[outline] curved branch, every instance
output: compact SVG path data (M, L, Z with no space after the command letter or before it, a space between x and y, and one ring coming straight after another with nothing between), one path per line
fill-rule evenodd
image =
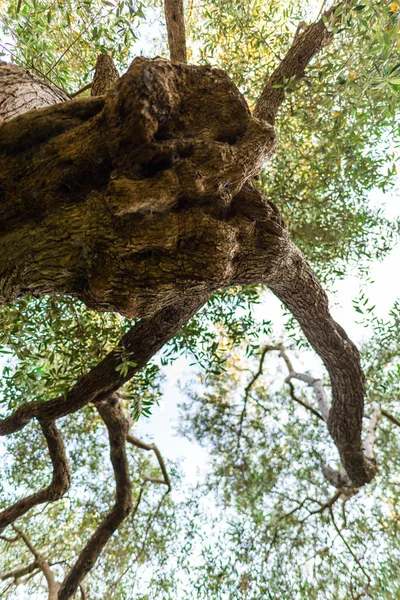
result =
M73 597L86 574L90 571L104 547L112 535L127 516L132 508L132 487L129 475L129 467L126 454L126 439L128 431L128 423L117 398L114 394L109 400L95 403L97 408L108 430L110 449L110 455L116 483L116 499L113 507L84 547L74 565L64 580L59 591L58 600L68 600Z
M168 41L170 53L171 62L178 62L187 63L186 38L184 18L184 13L183 0L164 0L164 6L167 30L168 34Z
M296 32L292 45L284 58L277 68L268 79L263 89L254 111L254 116L268 122L273 125L277 113L285 97L285 83L292 79L299 80L304 76L305 69L313 57L326 45L333 39L333 33L327 27L327 22L333 23L343 13L340 9L345 7L346 2L340 2L327 11L323 13L321 19L307 27L302 33Z
M164 460L157 446L153 443L147 444L138 438L131 434L127 434L127 441L133 445L141 449L148 451L153 451L157 459L159 466L164 478L163 480L146 477L144 483L148 482L155 483L163 484L167 486L169 491L171 488L171 484L170 480L165 464Z
M267 284L297 319L307 339L323 361L328 371L332 384L332 406L329 413L328 426L331 434L338 448L344 467L354 486L358 487L372 480L377 470L377 463L364 455L361 436L364 405L365 382L358 351L341 326L336 323L330 314L326 295L318 280L299 249L293 243L288 242L287 254L282 258L280 265L269 278Z
M20 500L0 513L0 532L36 505L48 502L53 502L61 498L68 491L70 484L70 474L63 441L61 434L56 427L54 422L47 423L41 422L41 427L47 442L50 456L53 467L53 473L50 485L36 493Z
M289 379L287 382L289 386L290 394L290 396L294 401L302 406L312 413L315 416L321 420L325 422L325 420L323 416L309 404L296 396L294 387L291 381Z
M186 298L163 309L152 316L144 319L134 325L132 329L122 337L117 348L112 351L97 365L90 371L81 377L65 396L60 396L45 403L37 402L26 403L17 408L12 415L0 421L0 435L8 435L21 429L34 418L44 421L51 421L67 415L80 409L89 403L103 400L107 398L133 377L154 355L206 301L208 297L200 296ZM116 369L122 364L121 348L125 356L129 356L129 362L137 366L130 366L124 374Z
M31 542L26 534L20 529L14 526L13 525L14 530L21 538L32 554L35 558L35 563L37 568L41 570L46 580L48 589L48 600L57 600L57 596L59 588L59 583L55 579L55 578L48 562L43 557L36 549Z

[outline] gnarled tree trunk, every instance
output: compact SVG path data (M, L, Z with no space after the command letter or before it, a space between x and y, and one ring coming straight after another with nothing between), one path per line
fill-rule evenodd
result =
M149 60L140 56L106 96L72 100L29 112L5 112L6 121L0 129L0 300L5 303L26 294L60 293L73 295L95 310L112 310L131 317L148 317L186 298L207 298L215 290L233 285L262 283L268 285L297 317L308 339L323 359L332 377L334 395L329 424L349 476L357 486L370 480L377 468L363 456L361 438L364 385L357 350L330 316L326 296L303 256L290 240L277 208L257 190L252 180L275 149L275 130L265 121L252 115L241 93L224 72L208 67L172 63L162 59ZM21 75L22 97L27 98L26 85L35 86L37 96L46 88L44 103L63 101L62 95L17 67L2 64L6 87L13 72L16 80ZM274 111L277 101L272 93Z

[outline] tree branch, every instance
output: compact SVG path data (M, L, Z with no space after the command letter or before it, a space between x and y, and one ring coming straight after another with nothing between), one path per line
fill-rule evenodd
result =
M346 2L340 2L324 13L318 21L305 28L304 32L296 34L291 47L282 61L277 68L267 80L254 111L254 116L274 125L277 113L285 97L285 84L291 79L300 80L304 75L305 69L313 57L326 45L333 39L333 33L327 26L327 22L332 26L341 14L341 8L345 8Z
M57 600L58 596L59 584L55 579L48 562L44 558L36 549L31 542L26 534L20 529L15 526L13 526L14 531L19 535L27 547L35 558L35 562L37 566L42 572L45 577L47 583L48 591L48 600Z
M341 531L336 523L334 516L334 514L332 508L329 508L330 515L335 529L342 541L349 551L351 555L360 569L367 579L368 584L366 585L370 585L371 579L368 573L364 568L360 561L342 534Z
M119 74L116 68L113 60L111 56L107 54L100 54L97 59L94 76L92 83L89 87L91 88L91 96L98 96L106 94L116 82L119 78Z
M7 536L3 535L0 535L0 540L4 541L11 544L16 542L18 540L18 536L15 536L11 538Z
M185 29L183 0L164 0L164 6L170 54L171 62L178 62L187 63L186 36Z
M323 419L326 423L328 421L329 413L329 404L321 379L316 379L306 374L302 374L295 372L291 362L286 354L283 346L280 346L280 354L284 360L289 370L289 374L285 381L290 384L290 379L297 379L306 382L309 386L313 388L320 409L320 413L311 408L312 412Z
M40 424L47 443L53 468L53 473L50 485L36 493L18 501L0 513L0 531L4 531L5 527L19 518L33 507L39 504L47 502L53 502L61 498L69 488L70 484L70 474L63 441L61 434L56 427L54 422L47 423L42 421Z
M291 381L289 379L287 382L289 386L290 391L290 395L293 400L298 403L309 411L316 416L316 417L325 422L323 416L310 405L301 399L296 396L294 391L294 387Z
M277 349L277 347L266 345L263 349L260 356L259 365L257 372L253 376L247 385L244 391L243 403L243 407L240 418L237 438L237 452L240 448L240 442L242 434L243 428L244 419L246 414L247 406L248 401L250 392L257 380L263 373L263 366L266 354L272 350Z
M8 579L13 579L15 583L22 577L31 573L39 569L39 567L36 560L28 565L19 567L11 571L0 574L0 578L3 582Z
M117 395L113 395L109 400L95 402L96 406L108 430L110 449L110 455L116 483L116 499L113 507L82 550L75 564L64 579L59 592L58 600L68 600L73 597L86 574L90 571L107 542L129 513L132 507L132 487L129 475L129 467L126 454L126 441L128 430L128 422L119 403Z
M372 412L369 423L366 436L364 447L364 452L365 456L372 460L374 456L373 448L374 444L376 429L382 414L380 407L377 403L372 403Z
M171 488L171 484L170 480L165 464L164 460L158 448L154 443L148 444L142 441L138 438L131 434L127 434L127 442L141 449L148 451L153 451L156 457L164 479L156 479L148 477L145 478L144 483L147 482L163 484L167 486L169 491Z
M364 455L361 435L364 404L365 380L361 367L358 350L341 326L336 323L330 314L327 296L318 280L298 248L288 241L290 248L279 266L270 277L267 285L287 307L298 321L308 341L324 362L332 382L332 406L329 412L328 427L332 437L338 448L344 467L354 486L358 487L372 480L377 470L377 464Z
M315 379L310 375L296 372L282 345L277 347L269 347L267 348L279 350L281 355L285 362L289 371L289 375L285 380L290 386L292 399L302 404L317 416L327 423L329 416L329 402L321 380ZM323 473L327 480L335 487L342 490L341 496L347 499L359 491L357 489L344 469L335 470L328 466L323 466ZM370 418L364 445L364 455L372 464L376 463L373 451L376 429L379 421L383 413L378 404L373 403L372 408L372 413ZM294 389L290 379L297 379L306 383L313 388L321 410L322 415L316 411L310 406L297 399L294 394Z
M398 426L400 426L400 419L399 419L384 409L381 409L382 415L383 416L384 416L394 424Z
M35 417L42 422L54 420L67 415L80 409L90 402L100 401L107 398L133 377L154 355L162 346L178 332L181 327L200 307L209 298L201 296L195 296L180 301L159 311L155 314L136 323L130 331L122 337L117 348L112 351L97 365L90 371L81 377L65 396L60 396L45 403L39 402L26 403L17 408L10 416L0 421L0 435L8 435L21 429ZM137 366L130 366L124 375L116 369L122 364L121 348L125 356L129 356L129 361Z
M325 510L330 509L337 501L341 496L343 491L339 489L326 503L320 505L320 508L315 510L309 511L308 510L309 514L303 519L299 522L301 523L305 522L310 516L318 514L322 514Z

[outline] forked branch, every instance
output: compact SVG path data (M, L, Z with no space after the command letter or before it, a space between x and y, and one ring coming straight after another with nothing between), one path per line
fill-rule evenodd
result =
M164 478L160 479L149 477L144 477L133 511L135 517L140 504L145 486L147 482L166 485L169 493L170 487L170 479L162 456L156 444L146 444L128 432L130 422L126 417L122 408L117 394L113 394L108 400L96 402L96 407L108 430L110 449L110 455L116 483L116 500L112 509L103 520L81 552L75 564L65 578L59 591L58 600L67 600L73 597L85 576L91 569L110 538L132 510L132 486L129 474L129 466L126 451L126 441L139 448L149 451L154 451ZM158 513L159 505L154 516Z
M161 471L163 475L163 479L157 478L147 477L144 479L144 483L148 482L156 484L160 484L168 486L168 492L171 487L171 483L165 464L164 460L157 446L153 443L147 444L138 438L131 434L128 434L127 438L127 442L141 449L148 451L153 451L156 457Z
M266 351L277 350L285 363L289 372L288 376L285 380L290 386L291 397L326 423L328 423L330 415L330 408L327 395L321 380L317 379L306 373L299 373L295 370L291 361L282 345L268 346L267 344L261 352L260 370ZM336 470L328 466L323 466L323 472L327 480L335 487L341 491L338 497L342 497L346 499L357 492L357 487L344 469ZM364 444L364 455L371 465L376 464L373 449L376 431L379 420L383 413L378 404L373 403L372 407L372 411L368 426ZM312 406L296 397L291 379L296 379L304 382L313 388L314 393L319 406L320 412L316 411Z
M48 600L57 600L58 598L59 583L56 580L52 571L49 563L34 546L26 534L20 529L14 526L13 528L22 540L34 557L35 561L36 568L41 570L46 580L48 591Z

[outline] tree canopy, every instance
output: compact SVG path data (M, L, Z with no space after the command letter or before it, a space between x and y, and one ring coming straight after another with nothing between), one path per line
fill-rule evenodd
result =
M1 391L0 594L5 598L184 598L391 599L399 596L399 440L400 306L396 303L387 319L378 318L365 297L356 306L371 334L357 349L330 315L317 278L330 290L349 272L366 278L372 262L383 258L398 242L398 222L388 217L379 199L396 186L399 130L400 48L400 5L396 2L274 2L192 1L183 4L177 1L85 0L3 0L1 51L4 60L27 69L63 101L0 122L0 190L5 199L1 213ZM180 409L179 435L203 446L211 458L198 483L188 483L181 464L168 458L156 441L140 440L135 429L164 397L163 382L176 360L193 366ZM285 331L280 331L270 317L265 285L285 304ZM107 183L104 230L112 229L112 252L103 254L108 237L100 238L92 216L103 211L103 178ZM101 78L99 55L111 57L121 77L114 73L103 91L92 93ZM45 252L59 256L57 270L50 265L45 283L35 261L55 231ZM56 224L65 207L72 224L64 239ZM17 260L32 237L31 259L22 270ZM124 244L142 231L148 245L124 249ZM175 222L180 234L186 222L188 235L171 240ZM89 241L74 229L81 216ZM133 180L135 184L135 211L130 206ZM211 248L205 260L197 248ZM259 262L271 258L271 272ZM325 366L316 360L311 350L317 350ZM26 199L19 186L26 179ZM88 218L83 204L92 202ZM281 282L285 273L291 293ZM188 221L176 221L180 210Z

